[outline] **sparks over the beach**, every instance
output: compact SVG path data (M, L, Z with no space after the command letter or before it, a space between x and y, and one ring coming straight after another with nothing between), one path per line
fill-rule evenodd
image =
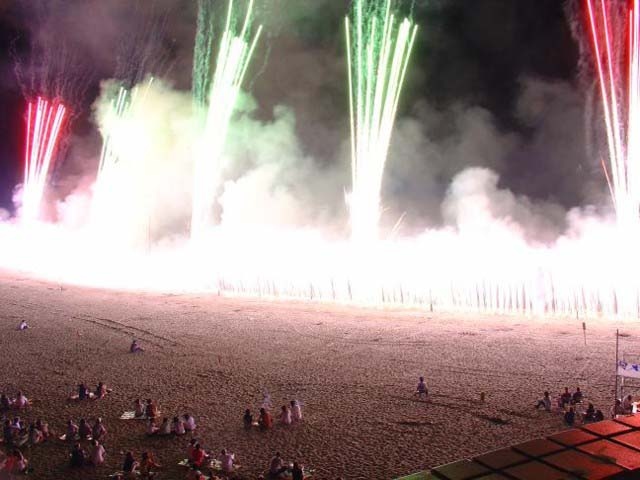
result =
M225 144L230 121L235 108L242 84L263 27L259 26L251 37L251 27L253 0L248 3L244 21L239 32L233 0L229 0L226 22L219 44L214 73L210 82L203 81L203 74L196 73L198 69L194 69L194 102L197 106L205 101L203 131L200 145L196 146L192 200L191 235L195 239L211 222L211 213L215 200L215 194L219 180L221 165L221 158ZM212 34L212 30L204 20L210 17L200 12L198 25L199 29L196 38L196 61L203 52L210 51L211 40L207 36ZM202 92L203 85L210 85L207 99L203 101ZM200 9L210 8L207 1L200 2Z
M348 200L350 211L352 238L357 242L371 242L377 238L381 204L380 195L381 185L400 94L407 69L409 58L418 28L407 17L399 22L392 10L392 0L356 0L353 5L352 20L345 18L349 83L351 143L352 190Z
M53 165L61 131L67 112L65 106L57 101L51 101L41 97L28 101L24 176L22 191L21 220L25 222L33 222L38 220L40 216L43 197L49 172Z
M623 12L625 16L621 18L618 2L610 2L603 0L585 0L602 102L608 148L609 166L603 161L603 165L613 200L619 224L627 233L640 234L640 30L640 0L631 0Z

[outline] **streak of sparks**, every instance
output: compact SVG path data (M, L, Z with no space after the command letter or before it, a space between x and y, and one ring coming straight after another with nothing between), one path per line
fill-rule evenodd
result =
M37 96L36 100L28 101L26 140L25 165L22 198L21 218L23 222L31 223L39 219L41 212L41 206L49 172L54 163L56 150L58 146L60 134L67 112L65 106L57 101L52 101Z
M345 24L349 81L352 181L352 190L349 200L352 233L352 237L356 242L376 240L380 213L380 193L383 175L400 95L417 31L417 27L407 18L398 22L391 9L391 0L356 0L353 9L354 23L346 16Z
M616 23L617 12L607 10L618 6L615 2L585 0L603 107L604 119L608 147L609 167L604 169L616 211L619 225L626 231L640 232L640 59L640 0L632 0L626 11L627 18L625 22ZM625 38L628 56L625 60L616 47L618 38ZM617 25L621 25L626 31L618 31Z
M191 236L196 239L204 228L211 223L211 212L215 199L215 192L218 185L221 165L221 159L230 123L243 81L262 30L260 25L252 38L250 28L254 0L250 0L241 30L237 31L233 1L229 0L226 22L219 46L215 67L208 98L208 104L201 144L195 158L191 226Z

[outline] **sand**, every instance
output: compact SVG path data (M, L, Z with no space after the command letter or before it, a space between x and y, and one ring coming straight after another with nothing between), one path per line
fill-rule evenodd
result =
M387 479L562 430L561 417L534 409L533 405L546 388L556 394L565 386L580 386L595 406L608 412L613 394L616 325L603 320L588 322L585 348L580 320L552 320L407 311L386 311L319 304L226 298L215 295L179 295L104 291L42 282L4 271L0 275L0 389L12 394L21 388L34 404L23 417L30 421L40 416L61 432L67 419L102 417L108 430L106 465L75 472L67 467L68 446L56 441L25 450L37 479L101 479L121 467L124 450L151 450L163 466L161 479L182 479L187 472L176 465L184 457L189 437L147 439L142 422L118 420L136 398L155 398L166 416L192 412L199 426L195 436L210 450L231 449L243 466L239 478L255 479L266 467L275 450L316 470L315 479ZM264 389L270 393L275 412L292 398L303 401L304 423L290 427L277 426L268 432L244 431L242 417L245 408L259 409ZM102 380L115 390L103 400L73 404L65 400L80 380L93 386ZM622 350L640 353L640 341L632 323L623 326ZM433 401L421 403L412 394L420 374L425 376ZM133 336L148 350L139 356L127 353ZM21 333L15 328L25 318L32 328ZM486 403L479 403L480 392L486 392Z

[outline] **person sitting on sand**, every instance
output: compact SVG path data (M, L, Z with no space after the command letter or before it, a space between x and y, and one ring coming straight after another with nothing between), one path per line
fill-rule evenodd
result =
M226 449L222 449L220 455L218 459L221 463L221 468L224 473L232 473L234 470L235 455L229 451L228 453Z
M298 401L295 400L291 400L290 403L291 407L292 419L294 422L298 422L302 421L302 414L301 407Z
M583 420L586 424L586 422L591 422L595 421L595 414L596 412L593 404L589 403L587 408L584 414Z
M184 421L179 417L177 416L173 418L172 429L175 434L179 436L184 434L186 433Z
M252 427L253 421L253 417L251 413L250 409L246 409L243 417L243 421L245 429L249 429Z
M297 462L294 462L293 465L291 473L292 473L292 480L304 480L304 474L302 466Z
M156 463L151 453L146 451L142 453L141 461L139 468L140 474L140 478L145 479L153 478L155 474L152 469L160 468L162 466Z
M134 404L134 416L137 417L141 417L145 415L145 406L141 400L137 399Z
M634 407L632 396L633 395L628 395L624 400L622 403L622 407L624 411L625 414L629 414L633 413Z
M196 427L196 423L195 420L193 416L187 413L183 415L185 429L187 432L191 432L195 431Z
M21 409L26 409L29 405L29 401L25 395L20 391L19 391L16 398L13 403L14 408Z
M84 418L81 418L78 427L78 434L80 439L83 440L87 439L91 434L92 433L92 429L91 428Z
M91 443L91 447L89 459L90 463L94 466L98 466L103 464L105 460L106 451L104 447L95 439Z
M191 464L194 465L201 468L205 460L206 455L204 451L199 443L196 443L194 449L190 458Z
M550 411L551 409L551 401L550 396L548 391L545 391L544 394L543 399L539 400L535 408L538 409L542 406L546 411Z
M425 381L424 382L424 377L420 376L419 378L419 382L416 389L416 395L418 395L421 399L424 395L425 399L428 395L428 392Z
M575 421L575 414L574 407L570 407L568 411L565 413L564 418L565 423L570 427L574 425Z
M11 474L16 473L26 473L27 471L28 461L18 449L13 449L5 461L4 465L1 470ZM8 478L13 478L11 475Z
M578 404L578 403L582 402L583 396L580 387L576 387L576 391L573 394L571 403L574 404Z
M44 441L44 437L42 433L37 428L35 424L31 424L29 427L29 442L31 445L35 445L43 442Z
M168 417L164 417L157 434L163 436L167 436L171 434L172 432L171 425L170 421Z
M80 383L79 385L78 383L78 392L77 396L78 400L84 400L89 399L90 395L89 389L88 388L84 383Z
M6 394L2 393L0 396L0 409L4 410L8 410L12 407L12 403L8 396Z
M264 430L272 427L273 422L272 418L270 414L265 408L261 408L259 417L258 422L260 428Z
M291 425L292 421L291 417L291 413L289 409L285 404L281 408L280 419L280 423L283 425L287 425L285 426Z
M21 331L28 329L29 327L26 321L27 320L23 320L19 323L18 328L18 330Z
M159 431L160 430L155 424L155 420L153 419L148 419L146 429L146 434L147 436L151 436L156 435Z
M277 478L279 477L288 470L288 466L284 466L284 463L281 457L279 452L276 452L275 456L271 459L269 467L269 476L272 478Z
M13 444L14 436L14 430L12 427L11 421L7 419L4 421L3 430L3 440L5 444L10 446Z
M130 347L130 353L135 353L144 352L144 350L138 343L136 339L134 339Z
M560 399L560 407L563 408L568 404L571 402L572 396L570 392L569 391L568 387L565 387L565 391L561 394Z
M611 409L611 417L615 419L617 415L624 415L625 413L622 403L620 399L616 399L614 405Z
M128 451L125 456L122 469L126 474L131 474L136 471L136 470L138 466L138 462L136 461L132 451Z
M92 428L92 436L94 440L98 440L102 441L105 436L106 436L107 432L107 431L100 417L98 417L95 422Z
M36 428L42 433L43 437L44 440L48 439L52 434L49 429L48 423L41 420L42 419L37 419L36 424Z
M95 398L97 399L101 399L105 397L108 392L108 390L106 386L103 382L99 382L96 388L95 394Z
M190 462L192 461L193 453L197 444L197 439L193 438L189 441L189 443L187 447L187 457Z
M75 443L74 447L72 450L70 458L70 467L83 467L87 462L87 457L85 451L81 447L80 443Z
M69 441L74 441L79 431L79 426L74 423L72 419L69 419L67 423L66 435L66 439Z
M153 400L149 399L147 399L145 410L145 413L147 417L151 419L155 419L156 418L158 414L158 410L157 406Z

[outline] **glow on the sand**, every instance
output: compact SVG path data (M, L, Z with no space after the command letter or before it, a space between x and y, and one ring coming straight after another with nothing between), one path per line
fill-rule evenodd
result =
M58 146L60 133L67 112L64 105L56 101L50 101L39 96L37 100L28 101L24 176L22 192L20 217L23 222L33 222L38 220L40 216L43 197L49 172L54 163L56 150Z
M407 68L410 54L418 29L408 18L398 22L391 8L392 0L355 0L353 7L353 20L345 18L348 63L351 128L352 191L348 200L350 210L352 237L358 243L374 241L377 237L380 212L380 190L399 99Z
M199 238L204 229L211 224L211 215L215 200L215 194L220 178L221 160L231 119L243 81L263 27L259 26L255 34L251 37L251 25L253 0L250 0L240 31L236 23L233 0L229 0L226 22L219 44L215 67L208 94L202 139L195 155L191 226L191 238Z
M625 229L625 234L632 234L636 235L640 233L640 5L639 0L632 0L623 12L626 17L620 22L620 3L601 0L586 0L586 4L602 101L606 134L608 146L609 168L603 163L620 226Z

